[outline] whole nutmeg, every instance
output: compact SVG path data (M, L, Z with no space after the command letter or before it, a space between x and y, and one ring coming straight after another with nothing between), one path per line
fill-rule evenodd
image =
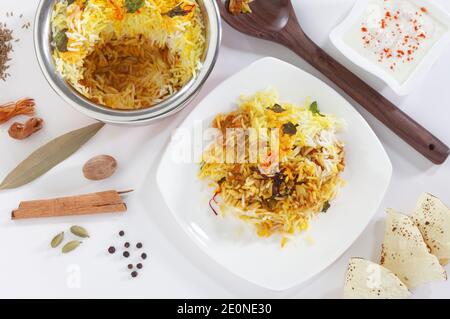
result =
M117 168L117 161L112 157L108 155L101 155L94 157L87 161L83 167L83 173L86 178L90 180L102 180L108 178L114 174Z

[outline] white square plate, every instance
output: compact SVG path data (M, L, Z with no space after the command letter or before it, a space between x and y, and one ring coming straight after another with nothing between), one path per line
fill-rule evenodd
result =
M412 92L432 67L433 65L441 55L443 50L450 44L450 14L440 6L431 0L409 0L419 7L426 7L429 13L446 28L445 33L438 39L414 68L405 81L400 82L391 74L378 64L367 58L350 45L345 40L346 35L359 24L360 19L363 14L372 0L357 0L352 10L345 20L330 33L330 39L334 46L348 59L363 69L378 77L387 84L400 96L404 96Z
M273 58L264 58L254 63L221 84L204 99L185 120L179 129L192 135L200 120L204 128L209 126L216 113L233 111L237 106L236 101L241 94L250 95L270 87L278 89L281 102L303 103L307 97L318 100L322 112L334 114L347 122L348 130L340 136L346 145L346 168L344 177L348 184L342 190L326 214L322 214L313 220L307 233L301 235L290 241L284 248L280 248L280 238L261 239L256 236L253 229L233 217L222 218L214 215L209 207L208 202L213 190L198 179L199 163L181 163L175 158L190 141L177 138L172 139L162 159L157 172L157 182L164 200L181 227L205 253L231 272L253 283L272 290L285 290L302 283L322 271L344 253L363 231L375 213L384 195L390 181L392 170L391 163L380 142L366 122L344 98L320 80L294 66Z

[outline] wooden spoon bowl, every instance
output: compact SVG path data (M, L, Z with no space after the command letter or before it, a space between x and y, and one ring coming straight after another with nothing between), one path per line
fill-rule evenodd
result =
M233 15L229 12L224 0L217 0L223 19L231 26L241 32L251 36L279 43L289 48L335 83L341 89L415 149L435 164L443 164L450 154L450 149L441 141L357 76L330 56L310 39L303 31L297 19L294 9L290 0L257 0L252 3L252 14Z

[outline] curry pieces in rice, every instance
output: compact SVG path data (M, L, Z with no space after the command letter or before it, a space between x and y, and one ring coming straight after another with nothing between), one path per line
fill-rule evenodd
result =
M228 3L228 7L231 14L237 15L243 13L251 13L250 3L254 1L252 0L229 0Z
M317 103L308 103L301 107L290 104L279 104L276 91L264 91L242 100L238 110L227 114L220 114L214 120L212 126L222 132L223 137L214 141L203 154L200 177L209 181L216 187L212 201L219 204L218 197L223 201L220 207L223 213L225 207L232 207L239 218L254 225L259 236L266 237L276 234L291 235L306 229L311 218L320 212L326 212L342 184L341 174L345 167L344 156L344 145L335 135L341 130L342 122L331 115L326 115L315 111ZM275 151L269 146L261 152L259 148L256 162L253 158L255 152L249 147L253 142L247 133L248 129L256 130L258 137L272 141L268 135L259 133L264 130L277 129L279 145ZM244 130L232 130L235 140L239 141L239 134L243 134L240 140L245 142L245 153L241 159L235 147L233 156L240 159L232 162L228 161L230 140L230 128ZM228 160L219 160L225 155Z

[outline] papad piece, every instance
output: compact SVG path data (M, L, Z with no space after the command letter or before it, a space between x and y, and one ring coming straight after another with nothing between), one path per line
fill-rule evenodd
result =
M412 217L414 222L421 232L423 237L431 252L431 253L437 257L442 265L447 264L450 259L450 208L445 205L440 199L428 193L424 193L420 197L417 203L414 213Z
M344 298L349 299L405 299L411 296L411 294L405 284L392 272L386 268L373 262L360 258L350 258L344 288Z
M386 224L384 240L382 245L381 264L396 274L403 283L409 288L413 288L419 285L433 281L446 280L447 276L446 272L440 264L438 258L430 253L426 244L418 228L410 217L396 212L393 210L388 210L386 220Z

